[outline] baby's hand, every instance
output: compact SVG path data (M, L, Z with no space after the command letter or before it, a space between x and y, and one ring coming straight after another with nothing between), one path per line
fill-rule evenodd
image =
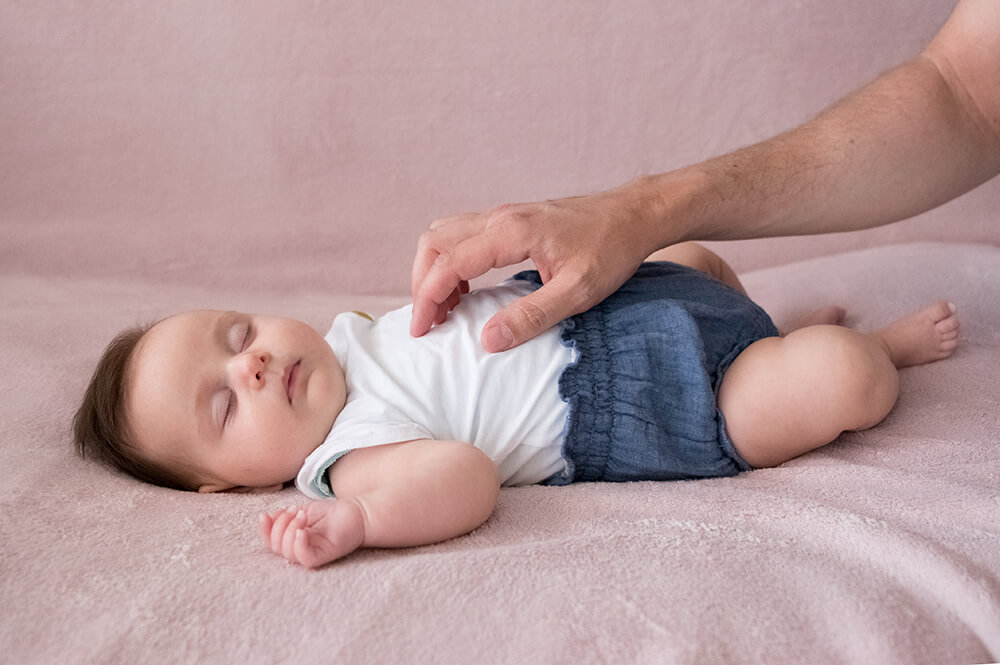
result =
M272 551L293 562L308 568L316 568L351 553L364 543L364 516L360 506L351 499L334 499L312 501L306 504L260 515L260 533Z

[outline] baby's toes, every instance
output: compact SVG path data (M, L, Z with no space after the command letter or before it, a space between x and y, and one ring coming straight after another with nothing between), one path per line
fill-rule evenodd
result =
M938 333L940 341L948 341L957 340L960 335L960 328L956 328L950 331L942 333Z
M957 331L960 327L960 321L956 315L953 314L940 320L935 324L935 328L939 333L943 334Z
M941 301L927 308L925 311L934 323L934 331L938 338L942 342L948 342L959 339L960 321L956 314L957 308L953 303Z

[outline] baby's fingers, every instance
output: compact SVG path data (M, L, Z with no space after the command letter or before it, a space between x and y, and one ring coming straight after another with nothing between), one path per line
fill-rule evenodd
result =
M269 544L272 551L278 554L283 554L283 540L289 524L295 516L297 512L297 508L290 508L279 512L273 521L269 536Z
M259 532L264 541L268 544L270 543L270 536L273 523L273 519L267 512L261 512L258 519Z
M298 562L294 547L297 535L302 532L306 525L306 519L305 512L299 509L288 524L283 536L280 552L281 555L290 561L294 562Z

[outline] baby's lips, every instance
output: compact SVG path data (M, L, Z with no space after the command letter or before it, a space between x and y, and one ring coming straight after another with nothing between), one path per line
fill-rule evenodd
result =
M296 390L296 381L298 377L301 361L300 361L288 366L283 373L283 383L289 404L291 404Z

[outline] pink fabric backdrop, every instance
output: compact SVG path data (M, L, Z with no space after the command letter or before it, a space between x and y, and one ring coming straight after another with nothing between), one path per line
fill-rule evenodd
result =
M802 121L831 101L923 47L949 14L952 0L765 1L736 6L728 0L693 2L452 1L303 3L250 0L85 3L9 0L0 5L0 223L33 225L17 239L49 244L52 260L81 271L155 270L167 281L184 280L192 267L214 263L216 279L225 283L236 259L225 250L235 233L253 257L287 257L286 271L304 254L328 257L322 274L302 274L303 283L363 293L406 294L412 249L419 233L434 217L503 203L583 193L698 160L758 140ZM994 183L916 223L838 239L743 243L724 252L740 270L826 252L898 240L901 235L926 239L1000 241L988 216L1000 206L1000 183ZM0 260L18 264L28 252L9 240L0 244ZM960 238L947 219L962 217ZM296 232L326 227L329 234Z

